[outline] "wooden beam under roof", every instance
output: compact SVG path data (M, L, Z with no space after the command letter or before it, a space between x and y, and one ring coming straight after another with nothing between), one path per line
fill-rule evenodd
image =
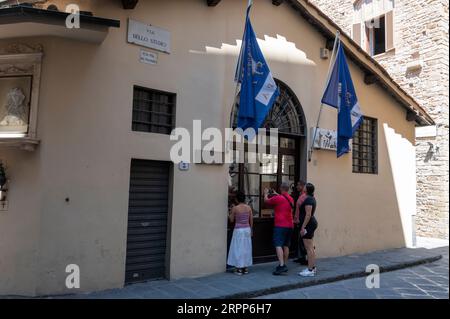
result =
M215 6L222 0L207 0L207 5L210 6Z
M121 0L122 2L123 8L126 9L134 9L136 6L139 0Z
M419 116L418 112L409 111L409 109L406 114L406 120L410 122L415 121L417 121L418 116Z
M365 73L364 78L364 83L368 85L370 85L376 83L378 81L378 77L375 74L371 73Z

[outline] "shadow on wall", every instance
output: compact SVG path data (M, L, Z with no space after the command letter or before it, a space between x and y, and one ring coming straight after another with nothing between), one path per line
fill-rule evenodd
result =
M287 41L287 39L281 35L277 35L276 38L265 35L263 40L258 38L258 43L266 59L274 62L278 62L308 66L316 66L315 62L307 58L307 54L296 47L295 43ZM236 40L236 45L222 43L221 47L217 48L208 46L205 47L205 51L190 50L189 52L195 54L219 55L228 56L238 56L242 45L242 40Z
M407 247L413 246L413 226L412 219L416 212L416 174L415 147L408 139L404 138L385 123L383 125L391 169L402 226L405 243Z
M312 60L308 58L305 52L297 48L295 43L289 41L283 36L277 34L275 38L264 34L264 39L257 39L259 45L268 64L275 78L279 74L283 74L282 80L289 84L302 83L302 78L310 79L308 83L302 87L306 91L310 91L315 75L315 71L316 63ZM205 50L196 50L192 49L188 52L194 56L207 57L214 59L222 59L226 61L224 67L226 71L231 73L226 76L226 82L234 80L234 73L242 44L242 40L237 39L235 44L222 43L220 47L205 46ZM223 110L224 114L230 114L232 111L232 104L228 108ZM308 105L308 101L303 100L302 104ZM301 95L301 92L296 91L297 95Z

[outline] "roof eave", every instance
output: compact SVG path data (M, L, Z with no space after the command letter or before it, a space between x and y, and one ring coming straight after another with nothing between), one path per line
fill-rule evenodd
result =
M1 20L0 24L8 23L8 22L16 20L21 22L47 21L50 23L65 23L66 20L70 13L59 11L40 9L28 6L20 5L15 5L13 6L4 8L0 8L0 16ZM82 14L80 14L80 23L83 24L120 28L120 21L112 19L98 17Z
M15 5L0 8L0 39L33 37L46 36L57 37L97 44L103 43L111 27L120 28L120 21L116 20L97 17L80 13L79 18L80 26L76 28L68 28L66 24L67 17L70 19L70 13L58 11L40 9L22 5Z

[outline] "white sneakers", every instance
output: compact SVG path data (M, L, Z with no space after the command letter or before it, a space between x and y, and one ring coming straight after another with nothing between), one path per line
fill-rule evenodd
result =
M300 276L307 277L313 277L315 276L317 272L316 268L313 268L313 270L310 270L307 268L297 274Z

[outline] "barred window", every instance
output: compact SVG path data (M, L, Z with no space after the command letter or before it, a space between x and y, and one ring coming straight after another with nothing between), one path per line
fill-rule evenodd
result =
M353 138L352 150L353 166L353 173L360 173L377 174L378 172L377 128L377 119L366 117L364 117L362 123L356 132Z
M176 94L135 86L134 87L133 104L132 131L148 132L164 134L170 134L175 125L175 116Z

